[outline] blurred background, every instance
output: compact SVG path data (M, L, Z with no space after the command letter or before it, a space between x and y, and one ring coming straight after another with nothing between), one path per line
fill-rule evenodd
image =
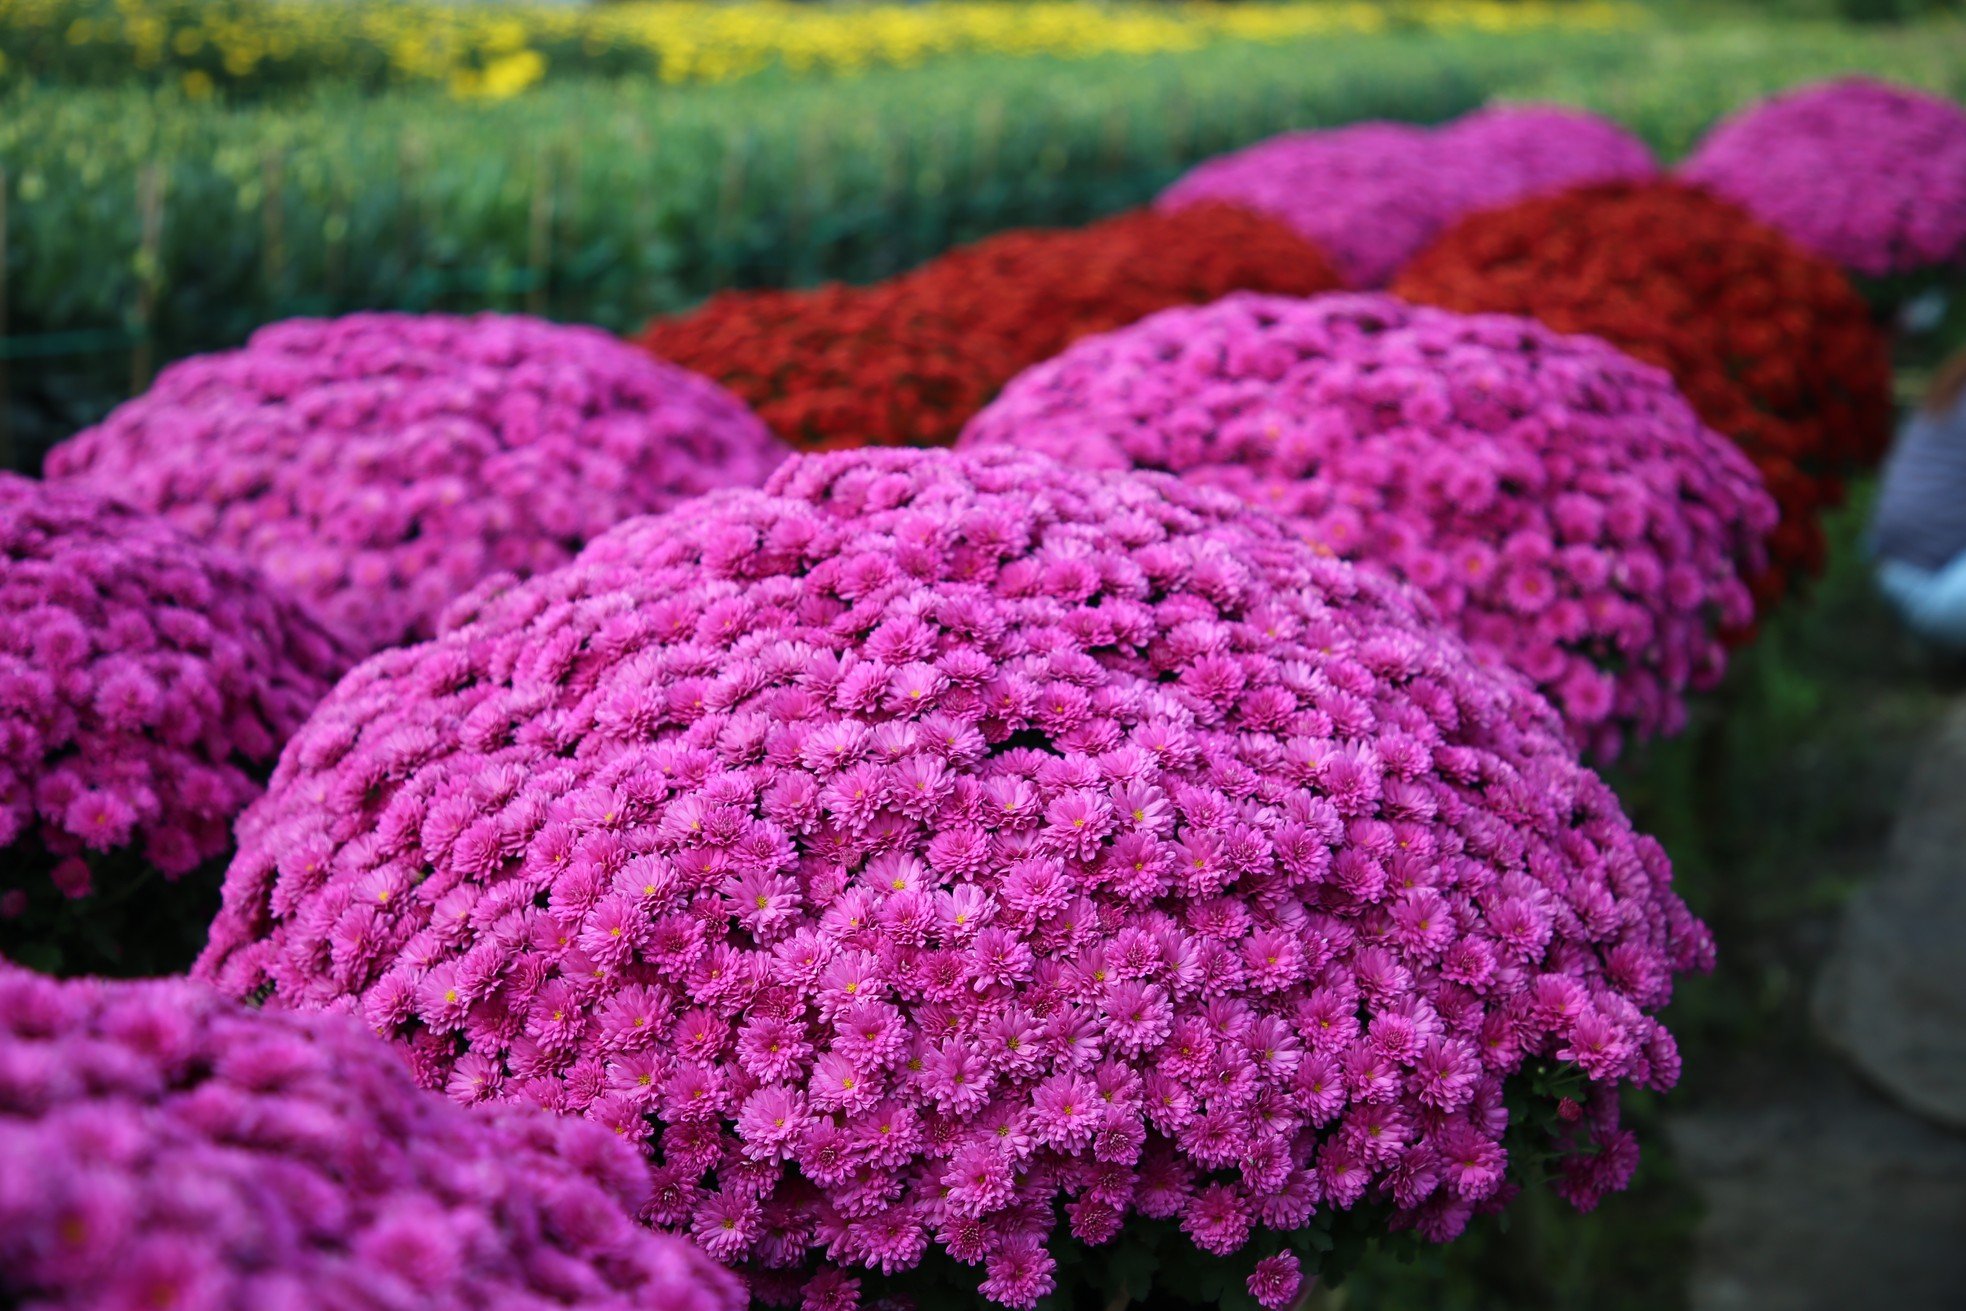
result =
M931 3L870 8L772 3L395 3L378 0L0 0L0 463L33 473L50 446L138 391L171 359L239 342L268 320L369 308L519 310L626 331L724 288L874 281L1007 226L1078 223L1146 202L1195 162L1280 131L1378 118L1439 122L1494 99L1558 101L1607 113L1672 161L1727 112L1788 85L1859 71L1966 100L1966 12L1946 0L1785 0L1760 4L1613 0L1309 0L1296 4ZM1927 945L1966 928L1966 673L1905 637L1874 592L1860 539L1875 487L1862 481L1832 520L1829 570L1775 615L1683 737L1630 753L1611 773L1628 807L1672 852L1683 893L1722 943L1718 972L1686 984L1668 1019L1686 1054L1681 1088L1635 1106L1646 1151L1635 1186L1581 1218L1543 1193L1411 1266L1375 1259L1322 1303L1358 1309L1966 1308L1966 952L1912 949L1904 925L1920 925ZM1940 284L1876 296L1895 308L1899 400L1915 403L1945 353L1966 343L1966 289Z

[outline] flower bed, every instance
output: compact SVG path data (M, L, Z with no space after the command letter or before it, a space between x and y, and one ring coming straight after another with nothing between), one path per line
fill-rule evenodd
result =
M641 1231L633 1217L647 1185L635 1155L596 1127L513 1109L474 1115L418 1091L388 1047L347 1018L250 1012L189 981L53 983L0 962L0 1299L29 1311L142 1307L163 1311L267 1311L271 1308L414 1307L431 1311L539 1311L576 1306L592 1311L742 1311L738 1283L683 1241Z
M1864 303L1839 270L1728 202L1676 182L1585 188L1470 216L1453 227L1403 271L1391 290L1408 300L1468 312L1500 312L1534 317L1562 332L1594 334L1639 359L1664 367L1706 422L1738 443L1756 464L1781 508L1782 521L1771 541L1771 567L1756 583L1764 600L1781 595L1791 574L1822 567L1821 509L1840 500L1843 476L1875 461L1889 442L1891 415L1889 352Z
M783 439L805 450L870 445L944 445L1021 369L1049 357L1078 337L1120 326L1170 305L1206 302L1241 287L1306 295L1338 285L1317 250L1272 220L1230 206L1205 204L1171 216L1138 210L1080 228L1011 231L951 252L893 280L865 288L833 286L807 291L726 292L693 313L651 323L638 340L656 355L714 377L749 402Z
M1762 101L1715 127L1679 171L1682 177L1732 199L1800 243L1856 273L1879 278L1966 264L1966 109L1938 97L1865 79L1851 79L1807 87Z
M594 1119L645 1147L657 1171L648 1217L750 1271L767 1301L900 1282L933 1252L956 1258L958 1285L1004 1306L1030 1307L1062 1277L1119 1290L1109 1243L1154 1242L1161 1290L1191 1297L1233 1273L1269 1306L1287 1305L1340 1215L1444 1240L1513 1192L1509 1171L1558 1152L1559 1190L1584 1205L1629 1178L1637 1143L1615 1120L1619 1085L1670 1086L1679 1062L1654 1013L1711 942L1674 894L1663 853L1631 829L1605 784L1577 763L1550 709L1516 680L1489 675L1388 585L1314 551L1228 497L1155 475L1091 475L1027 454L881 451L797 458L761 492L732 492L621 526L563 570L462 602L438 639L364 664L297 737L267 798L248 815L202 974L277 1007L350 1007L404 1043L421 1081L461 1099L529 1102Z
M0 866L0 944L59 967L99 908L136 893L154 932L107 944L112 951L136 951L136 967L186 964L151 954L173 894L138 885L152 870L179 881L231 849L230 821L260 790L281 747L349 661L333 638L240 560L189 540L167 524L76 491L0 473Z
M756 485L784 453L762 425L733 398L706 380L649 359L594 329L565 327L522 318L362 314L336 320L296 320L263 329L241 350L187 361L167 370L149 391L49 454L49 475L163 515L200 540L236 550L313 607L357 649L366 652L430 632L443 606L492 572L526 574L558 564L617 521L722 485Z

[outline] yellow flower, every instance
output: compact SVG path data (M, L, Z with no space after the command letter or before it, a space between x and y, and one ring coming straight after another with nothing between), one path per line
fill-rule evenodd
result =
M572 74L596 62L614 70L639 68L668 82L724 82L776 68L795 73L850 75L879 67L909 67L943 56L975 53L1068 58L1181 52L1224 41L1279 43L1313 36L1381 31L1391 26L1499 31L1551 28L1602 30L1644 22L1644 10L1620 0L1318 0L1159 4L1144 0L1036 0L1015 6L986 0L814 5L777 0L646 0L571 9L532 0L509 6L361 0L326 6L251 0L202 5L183 0L117 0L106 10L100 0L0 0L0 42L11 29L65 25L71 45L101 45L136 64L169 66L213 46L234 82L282 75L260 66L268 57L303 68L329 71L382 63L395 83L448 85L459 96L504 98L543 82L551 57Z
M547 67L546 60L536 51L525 49L498 58L489 63L469 86L468 96L493 100L505 99L517 95L544 78Z

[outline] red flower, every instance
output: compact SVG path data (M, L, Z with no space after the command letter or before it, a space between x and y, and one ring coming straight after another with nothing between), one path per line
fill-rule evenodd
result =
M953 251L899 277L867 288L832 285L810 290L724 293L687 315L653 321L638 339L651 352L715 378L746 400L784 439L806 450L872 445L943 445L1014 376L1082 336L1122 326L1166 307L1211 301L1238 288L1308 296L1340 285L1317 249L1278 222L1229 205L1207 204L1172 213L1133 211L1082 228L1013 230Z

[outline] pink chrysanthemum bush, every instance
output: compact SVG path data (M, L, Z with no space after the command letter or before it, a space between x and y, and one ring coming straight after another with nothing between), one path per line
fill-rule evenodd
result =
M1502 104L1472 112L1436 131L1435 137L1447 168L1453 169L1459 196L1444 220L1449 222L1472 210L1507 204L1525 198L1594 183L1644 180L1660 171L1649 147L1629 130L1605 117L1569 107L1533 104Z
M634 1220L648 1185L637 1155L595 1126L518 1108L471 1112L417 1088L392 1049L348 1018L253 1012L189 980L61 983L0 963L0 1302L23 1311L339 1311L396 1307L430 1311L739 1311L746 1304L736 1279L682 1240L650 1233Z
M1609 788L1574 759L1549 708L1517 679L1484 671L1394 588L1302 544L1277 520L1166 476L1080 472L1023 452L886 451L795 457L766 485L621 526L559 572L466 599L434 642L380 655L346 679L295 740L266 799L249 813L202 975L273 1006L350 1009L406 1044L423 1082L464 1100L526 1101L596 1120L645 1147L656 1170L651 1222L685 1229L775 1304L837 1309L895 1287L927 1306L1031 1306L1062 1278L1097 1285L1108 1301L1150 1255L1169 1295L1246 1281L1264 1306L1286 1306L1341 1226L1448 1239L1556 1153L1559 1187L1584 1206L1629 1177L1637 1145L1616 1119L1620 1085L1670 1086L1679 1061L1654 1013L1711 942L1674 893L1664 853L1630 828ZM1586 1111L1574 1124L1555 1115L1560 1087Z
M1392 572L1420 590L1481 655L1521 670L1557 705L1578 741L1610 757L1626 737L1677 732L1685 723L1684 692L1714 685L1726 664L1721 633L1746 627L1755 615L1747 580L1763 567L1776 511L1754 468L1732 443L1705 427L1664 374L1591 337L1559 335L1524 317L1456 314L1368 294L1301 300L1244 293L1201 308L1163 312L1127 329L1088 340L1022 375L965 429L964 446L1017 445L1084 467L1157 469L1230 490L1291 520L1318 547Z
M263 328L240 350L195 358L166 369L150 390L50 453L48 473L166 515L196 537L238 550L307 601L363 652L428 634L443 607L492 572L530 573L561 564L612 524L717 487L760 484L784 450L743 404L708 379L660 362L596 329L491 314L467 318L366 313L333 320L294 320Z
M1617 125L1583 112L1542 106L1498 106L1474 113L1436 129L1381 121L1283 134L1202 163L1171 186L1157 202L1165 210L1210 201L1228 201L1277 217L1319 247L1350 286L1381 287L1446 225L1465 213L1577 184L1646 178L1657 171L1647 147Z
M1966 264L1966 109L1938 96L1856 77L1807 87L1756 104L1715 127L1681 169L1682 176L1733 200L1805 246L1859 274L1880 278Z
M230 821L259 791L280 749L349 661L333 637L239 558L192 541L165 522L73 489L0 473L0 947L47 968L181 969L191 960L212 911L219 870L210 863L231 851Z

